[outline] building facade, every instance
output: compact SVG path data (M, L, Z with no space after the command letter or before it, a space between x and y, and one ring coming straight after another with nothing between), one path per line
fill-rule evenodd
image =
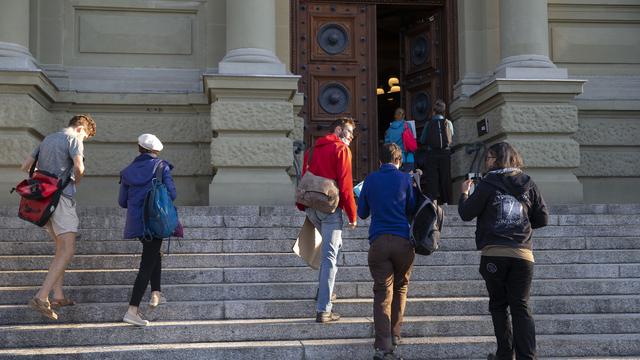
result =
M471 170L476 149L504 139L520 148L529 171L552 203L609 203L640 202L640 5L636 0L379 0L326 1L322 0L0 0L0 187L0 204L14 204L18 198L7 191L23 177L18 166L44 136L64 126L73 113L91 113L97 123L97 136L85 144L87 176L77 191L81 204L114 205L117 197L119 172L137 154L136 139L141 132L153 132L166 144L162 156L174 164L180 205L292 204L293 200L294 142L314 140L337 115L354 116L359 126L353 147L355 176L359 180L376 167L377 147L389 122L389 113L396 105L405 108L418 127L428 118L435 98L446 99L456 132L452 174L455 186Z

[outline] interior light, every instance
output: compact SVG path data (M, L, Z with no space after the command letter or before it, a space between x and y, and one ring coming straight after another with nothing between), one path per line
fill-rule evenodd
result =
M380 88L380 87L376 89L376 94L379 95L383 95L385 93L383 88Z
M395 93L400 92L401 89L399 85L392 85L388 93Z
M399 79L396 77L391 77L388 79L388 83L389 87L393 87L394 85L398 85L399 83Z

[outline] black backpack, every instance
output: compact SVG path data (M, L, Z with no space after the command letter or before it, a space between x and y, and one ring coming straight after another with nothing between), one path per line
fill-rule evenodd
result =
M436 115L426 123L427 130L427 134L426 145L431 149L446 149L451 145L452 141L452 134L447 124L446 118L436 119Z
M433 201L422 192L420 184L420 175L414 173L413 180L416 185L416 199L417 197L416 210L413 212L409 212L410 224L410 237L415 247L415 252L420 255L429 255L439 248L442 226L444 218L444 210L437 203L437 201Z

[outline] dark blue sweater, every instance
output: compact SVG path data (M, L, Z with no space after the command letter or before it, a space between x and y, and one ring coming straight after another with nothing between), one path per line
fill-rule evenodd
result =
M366 177L358 202L358 216L363 219L368 218L370 214L372 218L369 230L369 241L370 245L379 235L386 234L399 236L409 240L409 234L410 226L407 217L407 210L412 211L415 206L415 198L410 175L401 172L393 164L382 164L379 170Z

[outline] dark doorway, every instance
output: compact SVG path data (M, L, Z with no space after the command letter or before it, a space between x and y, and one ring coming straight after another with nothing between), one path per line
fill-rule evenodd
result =
M405 110L406 119L415 121L417 136L431 113L431 106L435 99L444 97L442 82L444 52L442 37L442 9L436 6L378 5L376 22L377 28L377 113L378 143L383 143L385 133L393 117L396 107Z

